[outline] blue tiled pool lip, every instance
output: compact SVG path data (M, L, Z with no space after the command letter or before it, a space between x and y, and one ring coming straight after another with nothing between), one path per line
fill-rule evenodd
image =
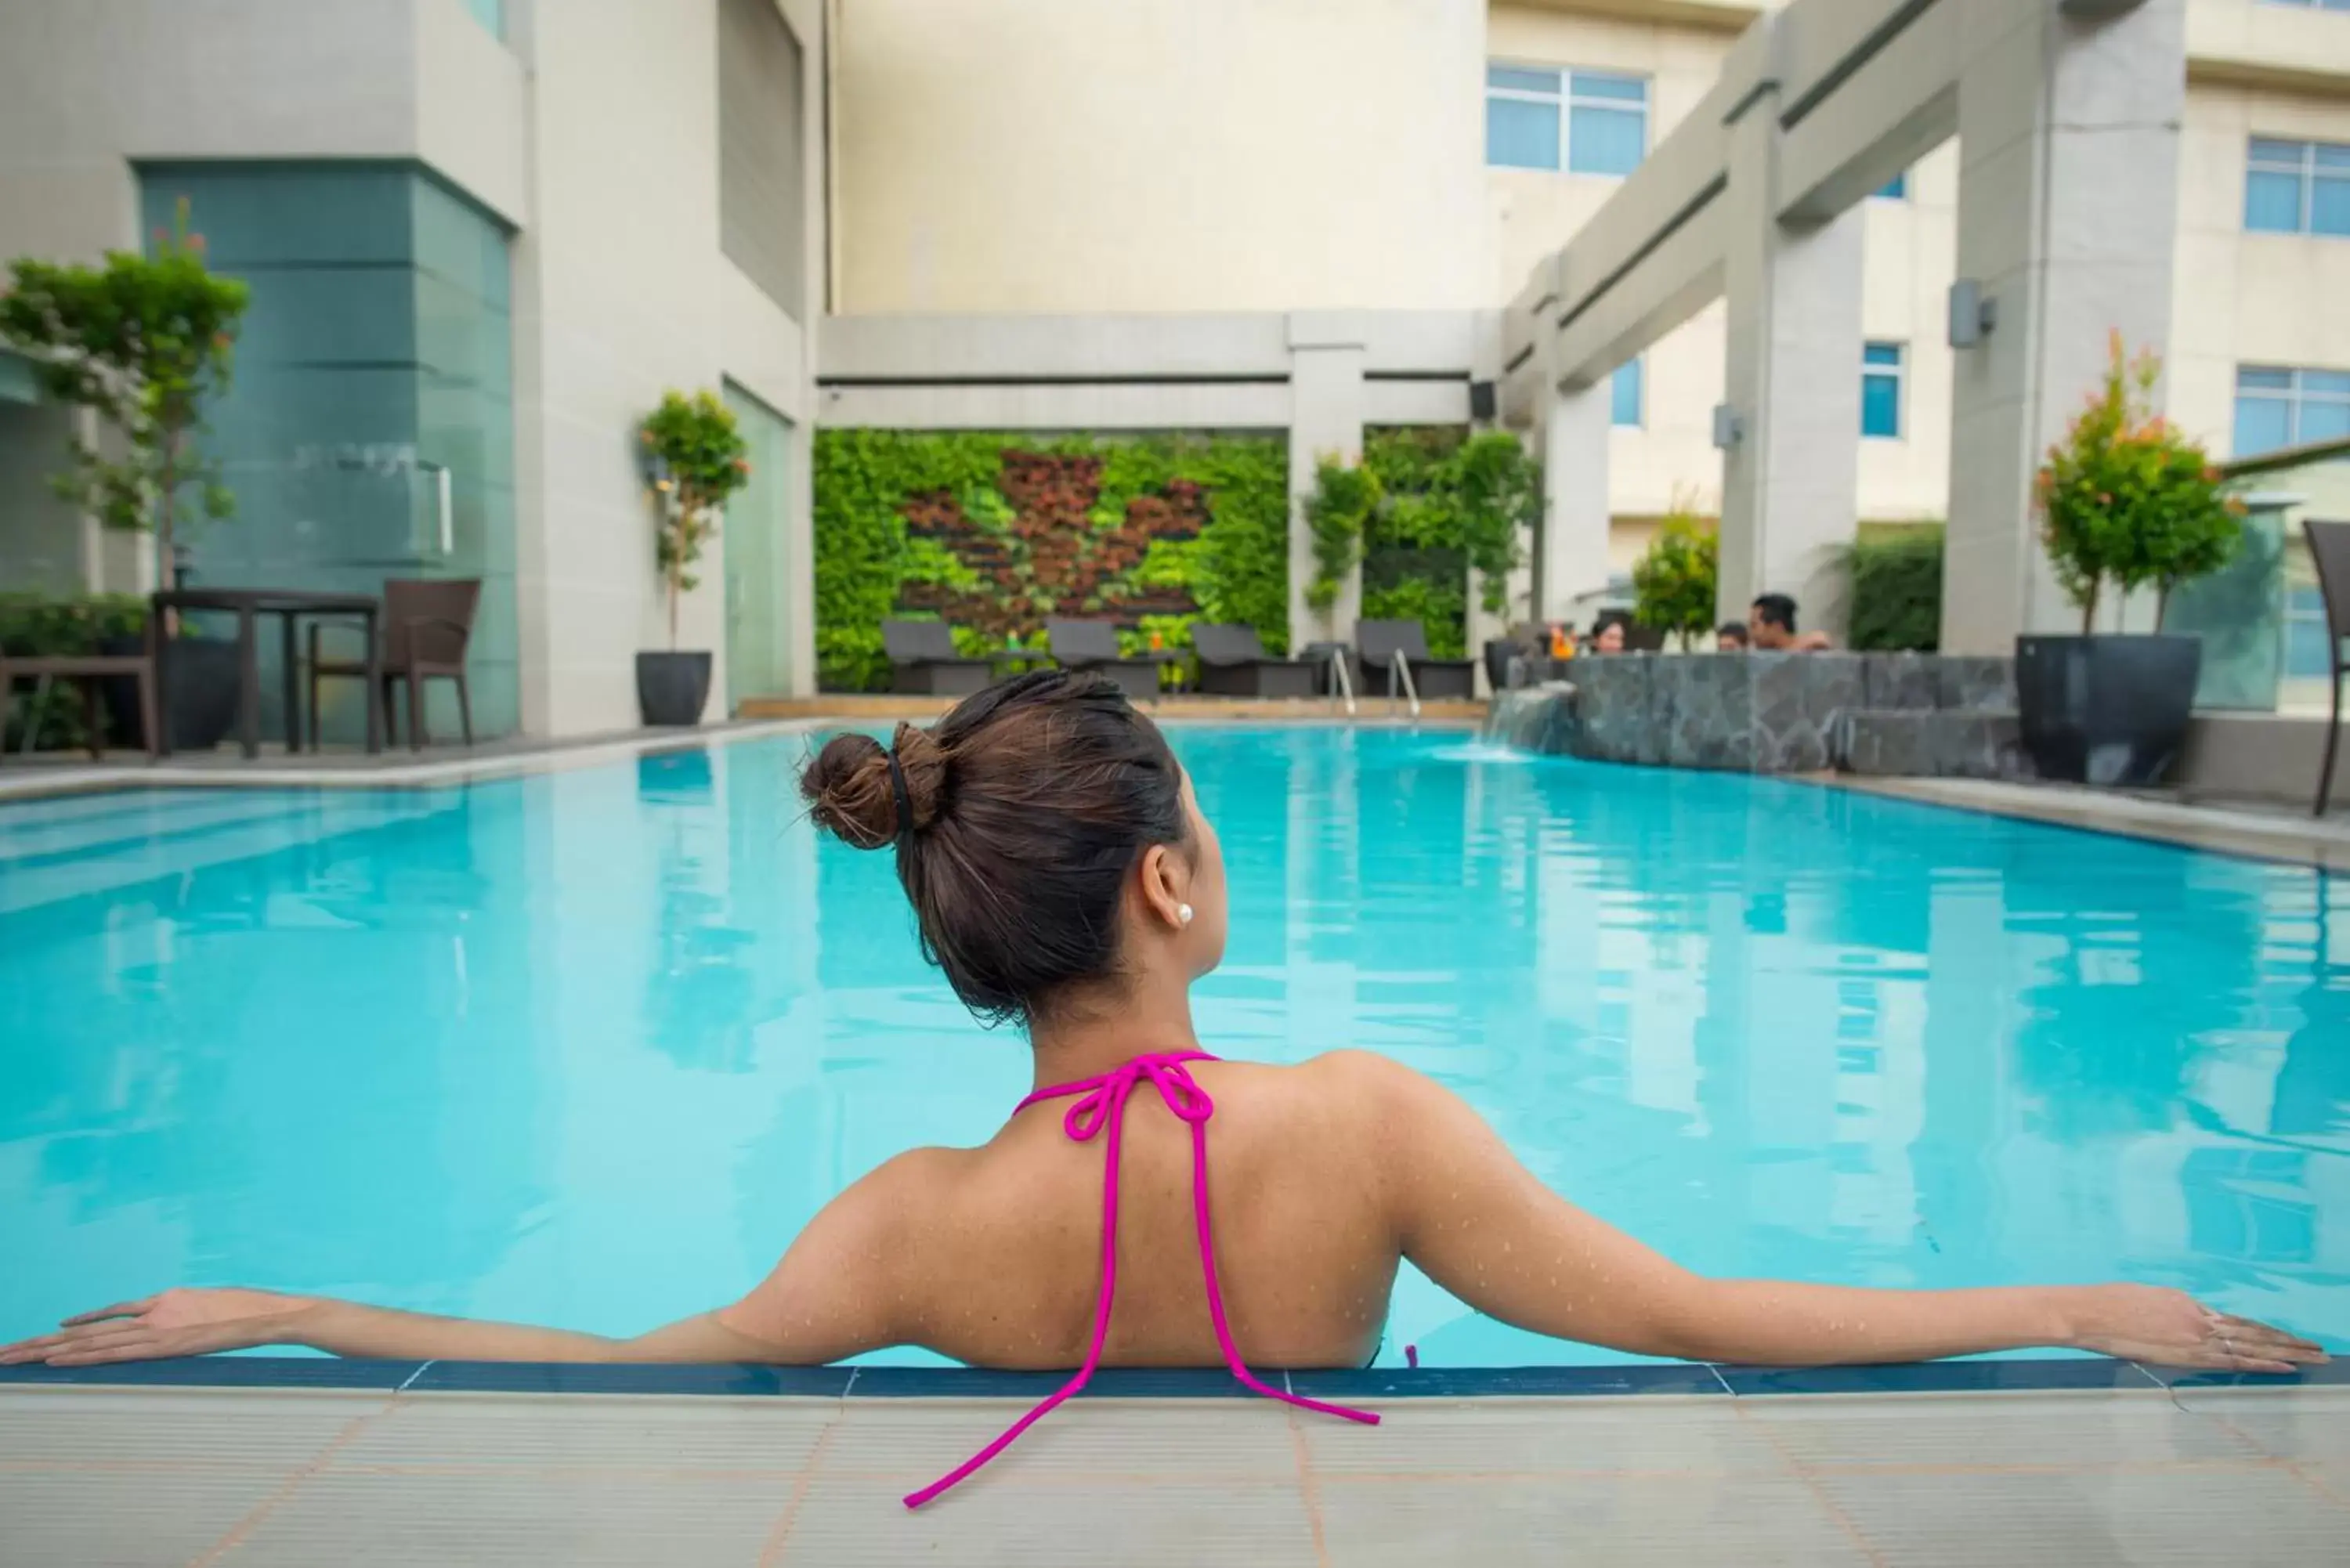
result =
M0 1367L0 1386L256 1388L546 1395L1035 1400L1067 1381L1066 1372L1015 1372L959 1367L871 1366L779 1367L754 1365L560 1364L341 1359L329 1357L216 1356L67 1368L35 1366ZM2350 1386L2350 1357L2280 1376L2162 1367L2132 1362L2074 1357L1808 1368L1776 1368L1689 1364L1461 1368L1438 1367L1268 1372L1262 1376L1298 1394L1330 1400L1365 1400L1669 1396L1717 1397L2064 1392L2158 1392L2177 1389ZM1108 1368L1097 1373L1082 1397L1123 1399L1253 1397L1222 1369Z

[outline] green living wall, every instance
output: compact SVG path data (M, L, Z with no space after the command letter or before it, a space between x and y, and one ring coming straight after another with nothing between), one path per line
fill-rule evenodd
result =
M1362 550L1362 618L1419 620L1436 658L1466 656L1469 581L1473 565L1487 610L1502 613L1506 574L1523 560L1528 532L1541 517L1541 474L1514 437L1496 431L1474 434L1462 426L1377 427L1365 431L1361 466L1377 479L1381 498L1364 525Z
M1287 649L1287 443L1278 436L1025 437L1013 434L834 429L816 432L813 478L818 680L827 690L879 690L889 683L879 625L886 618L939 618L952 625L967 651L1035 642L1048 616L1114 619L1134 644L1157 635L1167 647L1185 647L1193 619L1251 624L1272 651Z

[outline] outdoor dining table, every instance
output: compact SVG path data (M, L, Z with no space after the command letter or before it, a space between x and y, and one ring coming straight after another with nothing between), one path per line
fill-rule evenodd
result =
M259 680L256 621L263 615L277 615L282 629L285 720L288 753L299 751L300 690L297 624L302 616L359 617L364 624L368 663L366 749L370 753L381 753L383 735L381 649L378 628L382 607L375 596L290 589L193 587L156 592L151 602L160 628L171 612L208 611L234 614L238 618L239 691L237 732L244 756L252 760L259 751ZM172 637L159 635L155 639L157 705L167 716L170 711ZM169 741L167 718L162 740Z

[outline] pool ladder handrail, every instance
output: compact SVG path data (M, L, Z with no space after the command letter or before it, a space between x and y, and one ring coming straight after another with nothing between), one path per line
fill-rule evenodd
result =
M1408 701L1410 716L1417 720L1420 715L1421 706L1405 652L1400 649L1396 649L1390 654L1390 678L1388 683L1388 713L1392 717L1395 708L1397 677L1400 678L1404 693Z
M1331 689L1334 705L1342 701L1347 713L1350 718L1357 713L1357 706L1350 675L1351 649L1341 646L1331 648L1328 656L1331 673Z

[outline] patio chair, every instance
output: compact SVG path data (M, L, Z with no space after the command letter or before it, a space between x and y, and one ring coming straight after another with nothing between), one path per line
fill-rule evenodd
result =
M455 686L464 745L473 746L466 658L482 588L482 579L392 579L384 585L380 674L387 735L394 723L393 690L406 683L409 739L412 750L421 750L430 742L425 721L424 687L432 680L446 680ZM320 746L322 680L336 679L366 680L369 670L364 658L328 657L322 641L328 626L314 620L308 633L309 747L315 753Z
M2317 573L2324 610L2331 677L2331 707L2320 779L2314 805L2314 815L2324 816L2328 809L2342 730L2345 679L2350 675L2350 657L2345 657L2345 643L2350 641L2350 522L2303 520L2304 535Z
M58 679L70 681L78 689L84 718L88 746L93 761L102 759L105 732L100 714L100 682L126 677L135 680L145 749L150 758L159 757L161 733L156 698L152 637L154 625L151 618L145 652L133 655L74 655L12 658L0 649L0 734L4 734L16 681L33 680L38 692ZM22 748L28 753L35 747L37 709L30 710ZM0 761L5 761L5 744L0 742Z
M974 694L991 684L994 668L990 659L962 655L954 644L952 628L941 621L890 620L881 623L885 650L892 667L891 690L897 693L960 697Z
M1121 654L1114 624L1105 621L1047 619L1048 646L1055 660L1066 670L1094 671L1110 678L1131 701L1158 701L1159 694L1159 666L1176 656L1148 657Z
M1474 661L1470 659L1436 659L1429 652L1423 624L1417 620L1364 620L1357 623L1357 647L1366 677L1366 690L1374 680L1390 700L1405 694L1398 674L1399 660L1409 670L1410 690L1423 700L1461 700L1474 696Z
M1317 695L1319 669L1312 663L1268 656L1255 628L1244 624L1201 622L1191 626L1191 638L1200 666L1199 690L1201 693L1255 698L1308 698Z

